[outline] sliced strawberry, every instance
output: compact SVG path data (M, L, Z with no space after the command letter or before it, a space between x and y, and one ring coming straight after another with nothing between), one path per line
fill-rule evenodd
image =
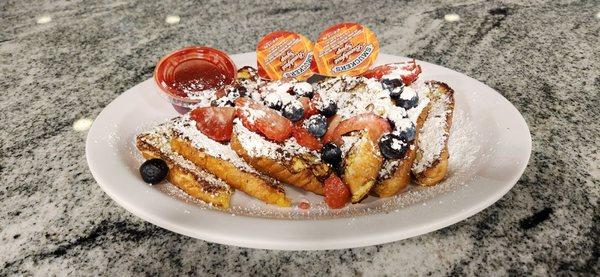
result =
M312 150L319 151L322 149L323 145L319 139L314 136L306 129L302 125L303 121L298 121L300 122L295 123L293 128L292 135L300 145L308 148Z
M243 97L235 100L236 110L236 115L241 119L244 126L250 130L258 133L275 142L283 142L292 135L293 124L290 120L280 115L275 111L249 98Z
M326 143L332 141L335 130L338 125L342 120L342 117L336 114L328 119L328 129L324 136L322 138L323 142ZM339 145L343 144L343 142L340 137L339 140L334 142Z
M364 113L342 121L336 126L334 131L329 140L334 142L339 145L344 144L340 137L343 135L349 133L353 131L364 130L368 130L371 141L377 142L383 134L391 131L391 127L388 121L385 119L372 113Z
M409 85L414 82L422 71L420 65L416 64L416 60L413 60L409 62L387 64L383 65L373 68L362 74L363 77L370 78L381 79L385 75L391 72L395 69L399 68L408 72L400 76L405 85Z
M222 142L229 141L231 137L233 126L233 122L235 114L235 109L232 107L203 107L194 109L190 114L190 118L196 122L196 128L211 139Z
M387 65L381 65L368 70L362 74L363 77L368 78L381 79L383 75L387 74L388 73L393 69L390 65L386 64Z
M301 103L304 109L304 113L302 119L304 119L308 118L313 115L315 115L319 113L318 109L316 107L315 103L310 99L306 97L300 97L299 100Z
M336 174L332 174L325 180L323 189L325 201L328 206L333 209L343 208L350 200L351 194L348 188Z

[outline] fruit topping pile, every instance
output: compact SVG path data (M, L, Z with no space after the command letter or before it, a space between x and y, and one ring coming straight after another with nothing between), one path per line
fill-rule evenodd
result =
M381 156L387 159L402 159L416 136L415 124L408 118L407 111L417 106L419 102L418 94L410 86L420 72L420 67L415 62L380 66L364 74L369 77L354 77L348 76L323 79L313 84L297 80L283 81L260 80L248 67L246 78L242 78L235 84L217 92L209 106L200 106L190 112L190 119L195 121L196 128L209 138L225 144L231 139L234 121L237 117L243 126L250 131L260 135L268 141L282 145L291 138L300 146L319 153L320 159L331 167L334 173L325 182L325 199L330 207L342 207L348 200L350 194L338 176L342 174L344 151L349 147L344 143L357 132L366 133L368 139L378 146Z

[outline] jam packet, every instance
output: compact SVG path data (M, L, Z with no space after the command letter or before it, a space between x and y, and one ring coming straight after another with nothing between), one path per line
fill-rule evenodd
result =
M287 31L281 30L266 34L259 42L256 49L257 57L258 73L260 77L271 80L288 79L294 78L300 80L304 80L313 75L316 70L316 66L313 60L313 43L305 37L299 34Z
M339 23L328 28L319 34L314 47L314 55L319 74L330 76L351 75L355 76L363 73L373 64L379 52L379 43L374 33L366 27L356 23Z

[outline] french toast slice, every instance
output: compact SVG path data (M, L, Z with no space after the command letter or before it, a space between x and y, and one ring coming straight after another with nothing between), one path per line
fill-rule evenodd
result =
M259 135L246 129L237 119L234 123L234 128L230 144L231 148L248 163L260 172L283 183L295 186L319 195L323 195L323 187L322 180L327 177L329 171L329 166L317 160L313 154L307 152L303 153L293 153L289 151L284 151L285 145L280 145L267 141ZM286 141L287 145L294 144L293 139ZM286 149L294 148L298 150L299 144L292 147Z
M169 167L169 171L167 177L168 181L191 196L214 206L226 209L230 207L230 201L233 189L224 182L213 175L199 168L191 162L172 150L170 146L170 141L172 138L172 132L167 126L162 125L149 132L144 132L136 137L136 146L145 159L159 158L165 161Z
M349 189L351 193L351 203L357 203L366 197L373 186L374 185L384 160L380 153L379 146L370 139L368 131L364 130L352 135L357 140L351 146L344 159L344 169L342 179Z
M454 92L446 83L435 81L431 81L427 83L430 89L431 106L418 138L419 149L417 152L415 161L412 167L412 172L418 184L425 186L432 186L437 184L445 178L447 172L449 155L448 148L448 140L452 123L453 112L454 108Z
M380 172L378 181L372 190L372 194L379 197L389 197L395 195L407 187L410 182L411 176L411 169L418 150L418 145L419 133L426 119L431 104L429 102L421 111L415 123L415 127L416 137L409 146L408 150L403 157L397 160L386 160Z
M282 187L273 180L270 180L262 175L249 165L232 150L229 145L217 142L207 137L194 127L193 121L185 115L176 119L175 123L173 139L169 142L173 150L192 162L197 166L213 174L224 181L232 187L241 191L266 203L284 207L291 206L291 201L286 196Z
M341 147L343 159L341 167L341 178L350 190L352 203L358 203L366 197L376 181L384 159L380 152L378 144L373 138L378 136L369 133L369 128L379 129L375 126L368 126L359 123L360 119L370 117L365 115L371 114L381 117L388 113L392 113L389 106L393 106L388 94L382 91L381 83L359 77L347 77L327 79L317 85L323 103L330 101L336 102L339 108L337 116L341 118L333 129L332 137L336 137L337 130L342 129L338 127L346 122L351 122L355 119L358 124L348 123L343 129L348 128L351 132L342 136L343 141L336 141Z

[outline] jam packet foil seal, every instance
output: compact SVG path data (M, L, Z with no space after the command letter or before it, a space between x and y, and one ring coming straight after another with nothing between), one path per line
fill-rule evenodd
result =
M314 74L316 70L316 66L313 59L313 43L305 37L297 33L281 30L266 34L259 42L256 49L257 57L258 73L261 78L272 80L289 79L305 80Z
M340 23L329 27L318 35L314 48L314 55L319 74L330 76L350 75L355 76L362 74L373 64L379 52L379 43L375 34L369 29L357 23Z

